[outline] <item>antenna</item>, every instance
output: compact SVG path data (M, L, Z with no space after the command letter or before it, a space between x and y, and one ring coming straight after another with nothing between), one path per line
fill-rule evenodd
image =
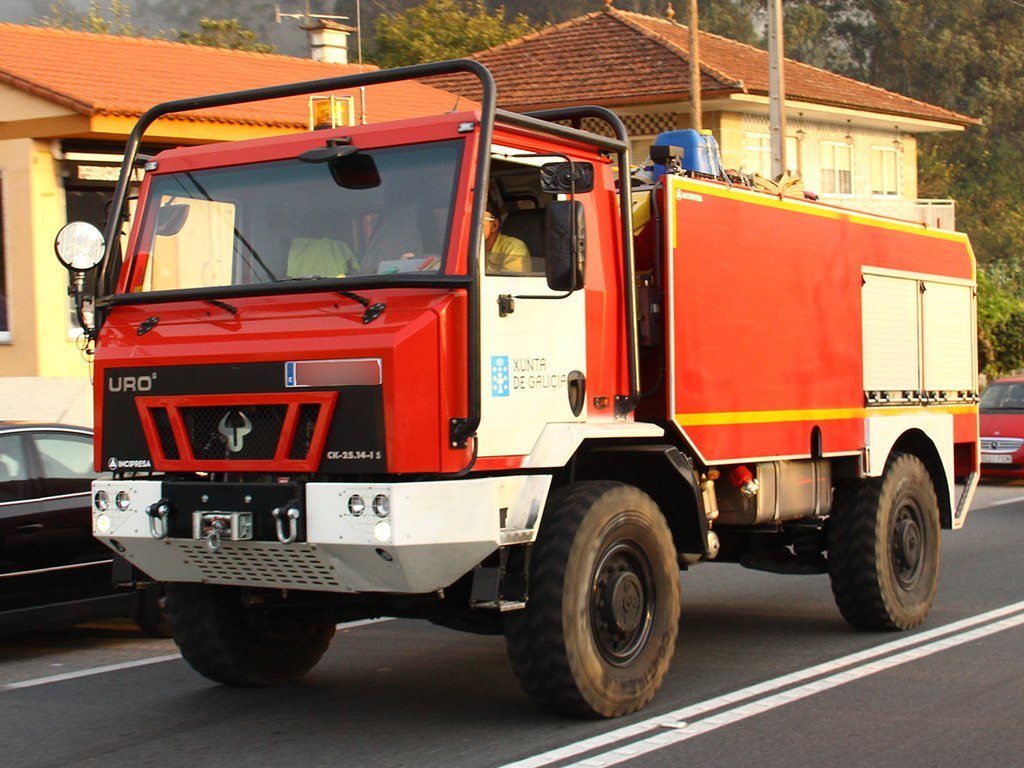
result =
M291 12L282 12L279 4L275 4L275 22L281 24L283 19L297 19L307 25L311 17L323 20L344 21L350 21L351 17L341 15L319 14L312 14L310 7L310 0L305 0L304 5L305 9L303 13ZM362 50L361 7L360 0L356 0L356 24L358 59L358 63L361 70L363 65Z
M301 13L286 13L281 10L281 5L273 4L273 17L276 23L281 24L283 18L295 18L301 20L299 27L304 29L310 27L309 18L317 18L323 20L329 19L333 22L347 22L352 18L348 16L340 16L329 13L314 13L309 10L309 0L305 0L305 10ZM358 52L359 66L359 72L362 72L362 17L360 0L355 0L355 41ZM366 88L359 88L359 123L365 125L367 121L367 97Z
M312 17L320 19L346 21L351 20L348 16L321 14L313 14L310 9L310 4L309 0L305 0L305 11L301 13L289 13L281 11L280 5L275 4L275 19L276 23L280 24L284 18L301 20L305 21Z

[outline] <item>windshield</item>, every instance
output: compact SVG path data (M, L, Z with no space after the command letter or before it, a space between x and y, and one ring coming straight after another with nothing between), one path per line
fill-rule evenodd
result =
M306 162L295 159L153 176L141 225L128 291L137 292L258 284L287 279L441 271L446 254L462 141L449 141L363 151L328 161Z
M1000 411L1024 411L1024 381L1018 382L996 382L992 384L983 392L980 402L980 409L985 412Z

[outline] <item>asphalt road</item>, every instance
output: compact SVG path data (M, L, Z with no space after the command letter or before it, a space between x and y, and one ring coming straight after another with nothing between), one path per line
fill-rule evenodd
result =
M668 680L650 708L615 721L577 721L553 717L533 707L520 691L507 663L502 639L461 634L412 621L390 621L342 627L321 663L301 682L275 689L232 689L206 682L177 657L172 641L146 639L126 624L104 624L54 633L0 637L0 767L57 766L333 766L499 768L708 765L807 766L1009 766L1021 764L1024 741L1024 485L982 485L964 531L943 533L943 576L938 598L925 625L911 633L866 633L850 630L835 610L826 577L775 576L722 564L701 566L682 575L683 605L680 641Z

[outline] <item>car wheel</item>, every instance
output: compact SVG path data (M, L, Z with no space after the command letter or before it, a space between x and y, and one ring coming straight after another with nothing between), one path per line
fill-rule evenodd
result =
M266 686L286 683L301 677L315 665L326 650L335 632L335 623L332 613L323 609L274 605L254 601L239 587L187 583L166 584L167 606L175 640L184 658L198 672L209 679L229 685L248 686Z
M858 629L906 630L918 626L925 618L937 593L940 559L940 532L937 497L928 471L917 457L907 454L893 454L882 477L869 479L837 491L828 525L828 556L831 584L836 602L844 618Z
M527 608L506 615L506 637L509 659L525 692L543 705L563 714L605 717L619 716L642 708L653 698L666 673L674 651L679 619L679 571L670 531L658 507L645 493L631 486L610 482L580 482L555 492L550 499L531 558Z

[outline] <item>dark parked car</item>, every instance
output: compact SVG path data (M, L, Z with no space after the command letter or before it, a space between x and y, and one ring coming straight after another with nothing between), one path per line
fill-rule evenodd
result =
M980 403L981 464L983 477L1024 478L1024 377L1008 377L993 381L983 392Z
M114 587L114 554L92 537L90 482L94 477L92 435L89 429L62 425L0 422L0 633L55 628L93 620L118 617L134 618L150 634L166 634L160 603L161 591L155 584L141 590ZM131 569L120 559L117 567L127 578Z

